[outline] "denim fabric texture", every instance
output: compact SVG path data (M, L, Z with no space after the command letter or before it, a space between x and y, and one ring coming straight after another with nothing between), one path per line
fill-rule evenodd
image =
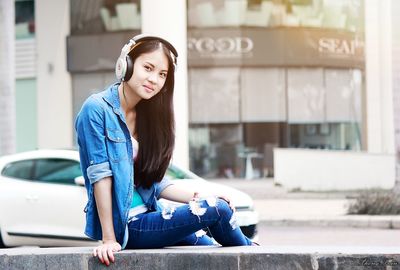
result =
M214 198L214 203L210 204L207 200L200 200L191 204L187 204L173 209L140 214L128 224L129 236L127 244L127 248L133 249L152 248L159 248L174 245L215 245L208 236L196 236L196 231L207 228L217 242L223 246L243 246L252 245L251 240L244 236L239 226L237 226L234 213L226 201Z
M93 187L94 183L108 176L112 176L113 182L112 198L113 220L115 235L118 242L122 245L126 227L128 220L128 215L133 195L134 187L133 183L134 175L134 161L132 155L132 143L130 134L120 104L118 92L119 83L115 83L102 92L92 95L86 100L77 116L75 123L82 172L85 179L85 186L87 190L88 202L84 210L86 214L86 219L85 234L93 239L102 240L102 233L101 226L94 197ZM137 190L149 210L154 211L158 210L157 200L162 192L168 185L172 184L169 180L163 179L160 183L156 183L149 189L145 189L140 186Z

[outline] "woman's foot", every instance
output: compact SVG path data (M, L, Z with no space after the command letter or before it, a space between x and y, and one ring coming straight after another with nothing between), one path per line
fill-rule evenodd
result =
M260 246L260 244L256 242L253 241L251 246Z

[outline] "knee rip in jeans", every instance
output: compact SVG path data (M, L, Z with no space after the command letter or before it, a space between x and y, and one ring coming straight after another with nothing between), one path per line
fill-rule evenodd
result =
M237 219L235 213L232 213L232 215L230 219L229 223L231 226L232 230L235 230L237 227Z
M167 220L171 219L176 209L176 208L172 206L168 206L168 207L163 208L162 213L162 217Z
M195 231L196 241L194 244L195 245L197 244L200 238L207 234L204 230L200 230L196 232Z
M189 201L189 208L192 214L197 216L199 220L199 222L201 222L200 217L201 216L205 214L208 208L202 207L201 203L203 200L196 199Z
M189 207L192 213L193 214L197 216L199 220L200 223L201 221L200 216L204 215L207 211L207 207L202 207L202 202L206 202L209 207L215 207L216 210L218 215L220 216L217 205L217 198L215 197L209 197L207 198L201 199L197 199L197 198L189 202ZM237 228L237 221L235 213L233 213L230 219L229 223L233 231Z

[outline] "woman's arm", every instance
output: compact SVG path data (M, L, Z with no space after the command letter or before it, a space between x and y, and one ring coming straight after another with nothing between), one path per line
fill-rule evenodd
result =
M234 211L236 211L234 205L229 197L223 194L220 194L216 195L211 192L199 192L197 189L190 187L177 184L173 184L168 186L161 192L160 197L161 198L177 202L184 203L190 203L188 202L197 198L205 197L210 196L215 196L224 200L229 204L230 208Z
M95 198L102 229L102 241L116 241L113 224L112 215L112 177L106 177L99 181L94 184L94 194Z
M103 244L95 248L93 252L94 256L98 256L101 262L110 265L110 259L113 263L115 261L113 253L121 250L121 246L116 240L113 223L112 216L112 177L106 177L99 181L94 184L94 194L101 225L102 229L102 240Z
M161 193L159 197L176 202L187 203L195 197L198 192L193 188L184 187L178 184L168 185Z

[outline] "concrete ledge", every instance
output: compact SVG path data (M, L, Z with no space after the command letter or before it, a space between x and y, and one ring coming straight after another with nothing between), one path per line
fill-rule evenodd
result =
M282 247L244 247L222 248L208 248L204 247L194 248L175 247L162 249L144 250L126 250L116 254L116 262L109 267L102 265L97 258L92 257L90 248L28 248L0 249L0 269L60 270L65 269L83 269L87 270L96 269L146 269L159 270L216 269L220 270L229 269L239 270L244 269L268 269L275 270L298 269L328 270L333 269L353 270L378 269L400 269L400 256L398 249L392 248L322 247Z

